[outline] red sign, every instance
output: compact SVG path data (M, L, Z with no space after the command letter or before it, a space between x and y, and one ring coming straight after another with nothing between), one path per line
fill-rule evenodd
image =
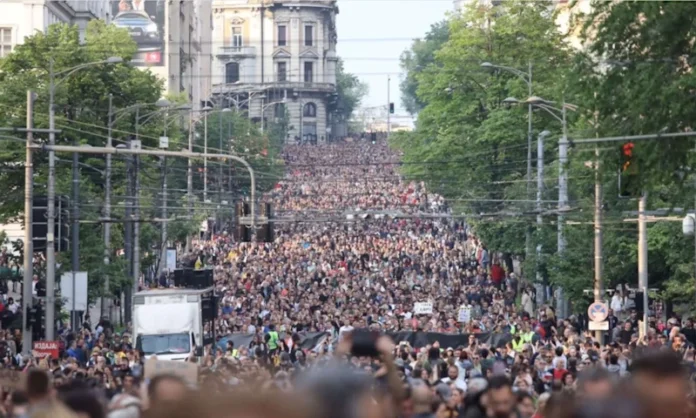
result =
M50 355L52 359L57 359L59 356L59 341L37 341L33 343L33 355L38 358L42 358L46 357Z

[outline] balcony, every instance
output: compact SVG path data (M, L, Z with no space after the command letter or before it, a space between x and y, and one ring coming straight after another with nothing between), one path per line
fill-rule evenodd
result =
M256 48L247 46L223 46L218 48L217 57L222 59L226 58L229 59L233 58L237 59L255 57L256 55Z
M283 89L302 92L325 93L333 93L336 89L335 85L330 83L307 82L281 81L269 80L268 82L262 83L232 83L228 84L224 83L213 85L213 94L244 93L250 91L257 91L267 89Z

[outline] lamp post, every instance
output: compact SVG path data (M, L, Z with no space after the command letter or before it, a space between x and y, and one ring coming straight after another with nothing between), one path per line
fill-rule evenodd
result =
M55 152L49 151L49 167L47 191L48 206L47 211L46 288L47 293L46 308L46 337L49 341L55 339L55 244L54 236L55 226ZM87 63L72 67L58 72L54 71L54 61L51 57L49 65L49 145L55 145L55 91L59 84L77 71L92 66L104 64L117 64L124 60L120 57L111 57L105 60ZM78 267L74 264L79 262L79 254L73 254L73 271ZM63 75L62 79L56 81L56 77ZM76 231L72 232L79 238Z
M546 100L537 96L532 96L521 102L514 98L507 98L504 102L511 103L523 103L543 110L560 122L562 126L562 136L559 141L559 164L558 181L559 185L558 210L559 211L557 225L558 230L557 235L557 252L560 257L565 252L566 242L564 232L564 217L562 213L568 206L568 180L566 167L568 159L568 144L567 131L566 108L576 112L577 106L572 104L563 102L560 108L552 106L554 102ZM560 288L558 297L561 314L565 314L566 307L564 301L562 290Z
M489 62L483 62L481 65L482 68L491 69L497 69L509 72L515 75L527 84L529 97L533 97L533 69L531 59L528 63L527 73L516 68L493 64ZM531 183L532 161L532 144L533 140L532 123L533 114L532 111L532 106L531 102L528 106L528 120L527 143L527 165L526 188L527 198L530 199ZM529 252L531 243L531 231L527 228L525 236L526 243L525 244L526 255L529 256Z
M134 185L133 190L134 194L133 217L133 240L132 249L133 253L132 260L133 265L132 267L133 281L132 294L137 294L140 271L140 202L139 197L140 193L139 172L139 155L134 155L133 161ZM151 112L141 116L140 113L141 106L135 108L135 131L136 141L139 141L139 133L140 127L156 116L168 111L171 105L169 101L165 99L160 99L155 104L156 107L160 107L161 109Z

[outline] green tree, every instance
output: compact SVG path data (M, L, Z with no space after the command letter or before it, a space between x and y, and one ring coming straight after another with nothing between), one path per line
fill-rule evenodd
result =
M408 50L404 51L401 55L400 60L400 64L402 69L406 74L405 78L401 81L400 86L402 100L402 104L409 113L413 115L417 114L426 104L418 97L417 93L419 84L417 78L429 65L436 65L435 54L449 38L449 29L450 23L447 19L443 21L433 24L428 32L423 39L416 39Z
M71 74L57 77L58 81L55 98L56 128L62 131L55 136L58 144L89 144L95 146L105 146L109 94L113 95L114 108L120 109L139 103L153 103L162 96L162 82L150 73L129 66L127 62L138 49L126 30L96 20L89 23L84 40L80 40L77 27L61 24L50 25L44 33L35 33L0 62L0 126L22 127L25 123L26 91L31 89L37 93L34 115L35 127L48 128L48 97L49 65L52 60L56 73L84 64L102 60L114 56L123 57L127 63L116 65L93 65ZM80 267L89 272L91 298L101 293L104 276L108 272L115 289L126 276L123 263L116 257L108 268L103 265L104 246L99 225L104 196L104 156L84 156L80 157L80 220L84 223L80 232ZM24 143L6 137L0 143L0 163L4 168L0 173L0 178L5 186L1 192L0 217L3 221L15 218L23 209L23 168L16 163L24 160ZM123 208L126 167L123 159L114 156L112 183L114 187L112 218L123 219ZM70 156L58 154L56 166L56 190L58 195L71 197L71 171ZM34 158L35 182L35 195L45 195L47 178L47 154L37 151ZM135 132L134 118L124 117L114 126L114 145L122 143ZM113 229L112 249L123 248L122 224L116 223ZM143 135L143 146L155 146L157 138ZM59 255L62 266L69 266L70 252ZM146 160L142 171L145 178L152 169ZM46 142L46 135L36 135L37 142ZM142 191L147 196L151 191Z
M568 76L568 87L575 102L585 109L581 119L593 121L592 136L612 136L684 131L690 129L696 112L696 106L685 92L693 89L696 78L691 70L694 47L691 34L694 23L695 4L688 2L598 2L593 2L593 12L579 18L575 27L586 47L586 53L578 55ZM661 140L635 142L633 166L638 168L633 193L648 192L648 209L693 206L694 180L688 167L694 167L693 140ZM626 218L636 218L625 213L637 210L636 199L618 199L617 174L620 164L620 143L600 147L604 150L600 155L601 178L604 188L604 279L607 286L625 283L635 287L637 283L637 227L635 222L625 222ZM680 224L671 222L658 222L648 225L649 275L650 286L663 290L663 295L694 310L694 283L693 238L682 236ZM559 273L555 279L565 287L590 288L593 282L586 272L591 267L592 247L592 232L587 226L568 229L583 229L569 243L567 254L585 261L566 258L564 267L559 259ZM581 147L570 155L580 160L570 166L571 198L576 209L571 218L584 223L591 220L586 214L593 212L592 178L582 163L588 153ZM586 133L587 124L580 120L572 130Z
M343 121L348 121L363 99L368 92L368 87L366 83L362 82L356 75L346 72L343 61L339 59L336 65L336 98L331 102L328 110L336 115Z
M526 83L514 74L505 71L485 72L480 64L487 61L513 68L526 69L530 60L534 63L535 94L552 99L560 99L565 71L570 55L555 27L553 12L545 4L521 1L507 1L494 8L470 7L459 17L450 19L447 40L433 53L434 61L412 77L417 84L417 99L426 106L420 110L415 132L395 137L395 141L405 142L403 174L408 178L425 180L433 190L444 195L458 212L472 215L469 220L483 240L496 244L494 249L524 255L525 247L525 227L534 217L524 214L533 211L526 193L526 112L506 106L504 99L511 96L524 98L528 95ZM542 112L534 114L534 125L538 131L545 129L560 131L559 122ZM548 162L553 160L549 151ZM551 209L546 203L544 209Z

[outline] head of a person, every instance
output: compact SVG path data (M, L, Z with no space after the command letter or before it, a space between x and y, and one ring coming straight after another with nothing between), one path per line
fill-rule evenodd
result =
M84 418L106 418L106 412L97 393L84 381L73 380L61 386L58 391L58 399L62 401L71 411Z
M459 370L457 366L455 365L453 365L448 367L448 376L451 380L455 380L457 379L459 374Z
M615 377L603 367L595 366L585 369L579 374L577 384L577 394L584 399L591 400L605 399L606 397L610 395L614 387Z
M155 407L161 403L166 402L170 402L184 398L189 393L189 389L185 382L179 376L163 374L152 378L147 389L149 405L151 407Z
M483 404L486 408L489 417L500 418L509 418L516 407L517 400L513 391L511 382L507 377L498 375L488 379L488 387L484 397Z
M383 406L374 402L372 390L375 381L371 376L359 370L354 370L346 365L330 363L318 369L311 370L297 380L297 389L311 397L316 405L318 414L316 418L358 418L372 416ZM416 392L414 387L414 405L416 402Z
M519 414L521 418L530 418L534 415L535 411L535 407L533 398L529 392L525 391L517 391L517 409Z
M25 393L19 391L15 391L8 397L8 401L6 406L7 412L7 417L16 416L22 416L26 414L28 405L28 399Z
M640 399L644 400L650 409L666 411L680 411L687 408L687 399L690 389L687 377L687 372L682 364L680 356L674 352L667 350L661 350L653 352L646 353L636 359L631 365L630 369L633 386ZM673 416L682 416L676 414Z
M47 401L51 398L52 393L52 389L49 375L45 371L38 369L30 369L26 378L27 379L26 384L27 390L26 395L30 405Z

